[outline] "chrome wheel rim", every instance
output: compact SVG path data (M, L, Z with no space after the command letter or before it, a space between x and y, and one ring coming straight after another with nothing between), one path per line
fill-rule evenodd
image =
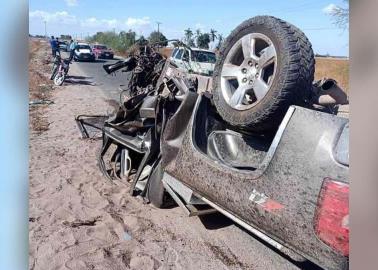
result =
M270 90L276 72L277 60L277 56L276 49L272 41L266 35L259 33L252 33L246 35L241 38L232 46L225 59L221 72L221 91L224 98L228 105L234 109L239 110L247 110L257 105L267 94Z

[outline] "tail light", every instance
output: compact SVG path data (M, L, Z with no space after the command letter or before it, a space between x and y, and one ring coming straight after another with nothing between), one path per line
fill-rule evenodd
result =
M345 256L349 256L349 184L342 183L329 178L325 178L322 187L319 197L315 219L315 231L319 238L329 246Z

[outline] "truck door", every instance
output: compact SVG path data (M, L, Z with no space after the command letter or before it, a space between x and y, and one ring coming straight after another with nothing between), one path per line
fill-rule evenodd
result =
M176 63L179 68L179 69L183 69L183 63L182 58L184 51L185 50L181 48L176 54L174 58L175 63Z
M182 62L184 70L188 72L190 72L192 69L190 62L190 52L189 50L185 48L184 51L182 58Z

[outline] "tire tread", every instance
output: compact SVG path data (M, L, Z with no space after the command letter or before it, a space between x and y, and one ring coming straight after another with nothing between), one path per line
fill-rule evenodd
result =
M315 60L311 44L303 32L293 25L283 20L270 16L258 16L245 21L232 31L225 41L220 50L220 56L218 60L214 71L213 84L214 102L220 115L225 120L232 125L255 131L261 131L277 128L289 106L295 104L299 105L305 103L309 96L314 77L315 65ZM256 112L251 113L247 120L237 116L238 112L230 113L226 103L219 99L223 99L217 80L220 75L221 67L223 62L219 60L225 58L224 52L234 44L234 38L239 33L257 24L264 25L277 35L277 39L281 41L284 49L282 53L287 63L284 68L281 75L282 78L278 80L277 89L275 90L280 92L269 99L268 106L264 106Z

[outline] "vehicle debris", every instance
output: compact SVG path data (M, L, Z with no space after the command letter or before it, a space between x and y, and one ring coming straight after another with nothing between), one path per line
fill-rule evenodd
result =
M77 124L80 131L83 139L91 138L92 139L97 139L101 138L102 134L102 129L104 125L104 122L110 117L107 115L79 115L75 117L76 124Z
M53 101L49 100L32 100L30 101L29 102L29 106L45 105L45 104L49 105L54 103Z
M157 51L152 48L148 46L144 46L131 56L124 60L118 61L113 64L107 64L103 66L104 70L109 74L111 74L123 68L122 72L132 72L131 79L129 80L127 92L128 96L133 96L141 93L147 88L151 90L156 86L158 78L159 78L161 73L164 66L165 60Z
M327 78L323 78L323 79L318 81L313 84L313 92L314 90L313 98L313 102L320 105L343 105L349 104L348 98L344 90L340 88L340 87L335 80Z
M65 225L74 228L84 226L95 226L97 221L100 221L101 219L101 217L97 217L87 220L76 220L71 222L65 221L64 220L63 225Z
M141 196L156 207L163 208L175 201L189 216L212 213L208 207L216 209L262 239L291 257L306 259L328 269L344 269L349 257L349 226L341 222L349 212L347 194L349 190L349 150L345 143L349 138L349 119L337 116L338 105L348 104L348 99L334 80L328 79L314 83L314 55L309 41L302 31L290 24L272 16L258 16L247 20L237 27L226 40L221 50L214 69L211 91L203 91L199 82L199 77L179 69L170 59L164 59L153 45L140 46L137 52L126 59L103 67L108 74L121 70L133 73L127 89L121 92L119 109L113 116L96 116L101 124L95 127L102 130L102 145L99 156L99 167L108 180L130 183L130 194ZM87 119L81 118L81 131L90 137L86 131ZM334 199L338 201L338 208L328 204ZM348 186L340 192L337 185ZM329 179L335 179L327 186Z

